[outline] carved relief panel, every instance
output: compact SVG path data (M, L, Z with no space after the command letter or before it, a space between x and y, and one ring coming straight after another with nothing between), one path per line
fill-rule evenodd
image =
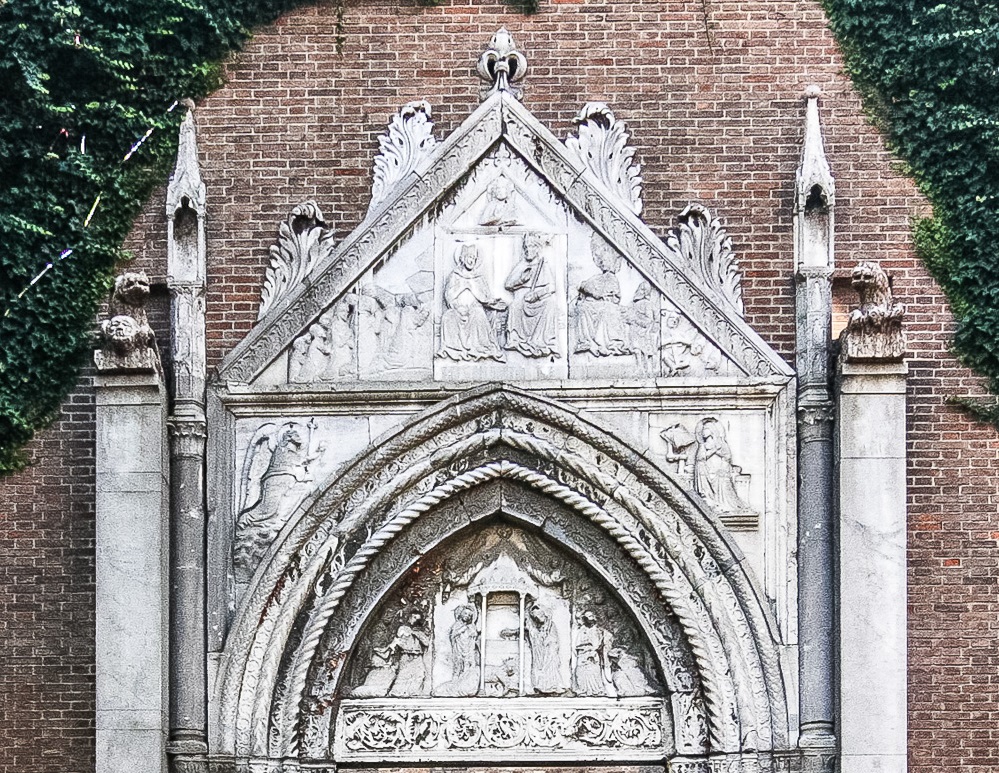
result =
M579 564L523 528L496 522L424 558L397 589L378 605L347 664L333 736L333 754L338 761L481 759L485 749L505 749L530 758L572 758L584 753L590 759L661 758L674 748L672 706L700 700L697 693L684 693L679 704L671 703L644 634L610 589ZM693 662L678 638L677 661Z
M574 378L704 378L737 375L739 371L714 342L674 305L615 247L576 214L508 145L501 143L473 169L431 220L422 221L292 341L287 357L287 379L289 383L318 385L355 381L420 381L545 380ZM726 235L701 207L686 210L670 239L677 253L708 266L731 252Z

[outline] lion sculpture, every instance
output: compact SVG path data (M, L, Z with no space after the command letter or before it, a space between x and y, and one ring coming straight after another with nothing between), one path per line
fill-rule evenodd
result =
M861 262L852 272L852 285L860 296L860 306L851 312L846 326L841 336L843 354L847 360L898 360L903 356L904 342L901 323L904 310L902 305L894 302L888 276L877 262Z
M149 281L145 272L124 272L117 277L109 307L109 318L101 322L98 335L102 347L95 352L95 361L99 370L129 370L159 368L159 361L153 331L149 324L145 304L150 292Z

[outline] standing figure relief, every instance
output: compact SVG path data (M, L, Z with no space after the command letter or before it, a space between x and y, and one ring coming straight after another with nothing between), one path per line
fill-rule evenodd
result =
M529 605L527 612L526 637L530 648L531 660L531 683L535 694L553 696L565 693L567 688L562 679L559 659L560 647L559 634L552 615L552 610L536 601Z
M444 310L441 317L441 343L437 356L458 361L493 360L505 362L505 354L498 342L498 332L503 326L507 302L495 295L483 270L480 250L476 245L466 244L460 247L455 267L444 284Z
M555 272L545 251L549 243L541 234L526 234L523 240L521 260L512 269L505 282L505 288L515 296L509 306L506 349L517 351L528 357L559 357L559 307Z
M573 690L576 695L585 696L605 696L609 694L608 687L612 682L610 667L609 653L613 645L613 636L598 625L596 616L591 610L585 610L579 615L574 643L575 657L575 668L573 674Z
M383 604L381 611L368 627L355 660L347 666L344 694L352 699L428 698L428 712L434 699L516 699L542 704L549 699L603 699L647 697L662 695L647 647L634 623L582 569L558 556L543 552L541 541L519 530L501 526L487 528L458 547L449 548L446 560L427 558L425 565L435 567L434 571L414 571Z
M237 582L246 582L294 510L309 491L314 480L309 467L322 456L326 449L325 444L315 442L317 424L313 418L306 427L295 421L286 422L279 427L273 423L268 423L259 428L251 440L243 465L242 481L244 494L242 507L236 519L233 553L233 564Z
M454 610L455 621L451 627L448 636L451 650L452 678L434 691L435 696L464 697L477 695L480 684L480 633L477 626L478 614L476 606L472 604L463 604Z

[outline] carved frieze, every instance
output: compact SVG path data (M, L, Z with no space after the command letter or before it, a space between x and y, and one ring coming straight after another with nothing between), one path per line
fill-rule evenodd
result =
M336 757L346 761L383 760L481 760L483 754L514 753L520 758L609 760L621 756L631 759L660 759L667 753L671 724L663 699L646 699L557 701L544 707L535 702L487 700L473 703L453 699L429 705L419 701L371 705L345 700L338 718Z

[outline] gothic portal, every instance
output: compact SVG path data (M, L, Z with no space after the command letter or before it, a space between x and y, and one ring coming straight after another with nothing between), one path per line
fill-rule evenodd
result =
M703 204L690 204L659 237L642 220L642 180L625 125L600 102L582 106L572 136L560 141L521 102L528 61L502 29L479 60L483 102L449 137L437 136L428 101L405 104L380 140L367 216L352 233L337 241L316 201L303 202L280 225L262 287L257 324L204 385L204 194L189 115L168 200L174 325L174 379L172 478L171 756L179 770L253 771L502 766L535 770L574 765L639 765L662 771L829 770L835 755L830 514L832 497L831 397L827 390L832 182L821 148L814 96L799 181L799 301L799 368L796 374L744 321L739 261L721 222ZM862 309L849 323L856 331L852 374L894 313L889 299L874 332ZM820 528L797 529L802 512Z

